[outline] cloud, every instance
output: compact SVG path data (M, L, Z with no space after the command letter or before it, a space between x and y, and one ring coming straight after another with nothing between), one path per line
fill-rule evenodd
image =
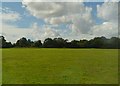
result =
M23 2L84 2L86 0L33 0L35 1L31 0L23 0Z
M97 16L105 21L103 23L99 25L95 25L93 28L93 34L95 34L99 36L106 36L107 37L118 36L118 3L114 2L107 2L103 3L100 7L100 5L97 5Z
M53 25L58 24L67 23L71 21L71 19L70 19L66 16L60 16L62 17L58 17L46 18L45 21L46 22L50 24L55 24Z
M45 25L43 27L39 27L37 23L34 23L31 28L33 28L31 34L31 38L33 38L35 40L42 39L40 40L44 41L44 39L49 38L53 38L61 36L60 35L58 30L56 30L53 28L49 26Z
M51 37L53 38L61 36L60 35L57 31L50 28L46 28L44 34L45 39L46 38Z
M16 42L15 41L15 39L18 39L19 37L26 36L25 34L28 32L30 32L25 29L18 29L17 26L11 25L10 26L9 22L15 22L21 19L21 16L18 12L12 11L10 8L4 7L2 9L1 7L0 20L1 20L0 23L0 28L1 26L0 31L0 35L6 36L8 41Z
M85 12L80 15L77 15L73 17L73 23L71 29L76 31L73 32L77 32L75 34L79 33L82 34L89 34L89 32L93 26L94 24L92 17L92 13L91 15L92 9L91 8L87 8L87 6Z
M49 3L45 2L23 2L23 5L25 5L27 10L34 16L37 18L42 18L44 19L46 23L54 25L57 24L61 24L63 23L68 25L69 24L71 25L72 23L72 32L77 32L74 34L79 33L88 34L88 33L91 28L93 24L93 20L91 16L92 8L88 7L87 7L81 2L73 2L75 3L67 2L47 2ZM73 31L74 30L76 31Z
M104 0L104 2L119 2L120 0Z
M46 23L40 26L39 26L37 22L32 23L28 28L20 28L16 26L12 25L7 24L9 23L2 22L3 28L3 30L0 34L3 34L9 42L10 41L15 42L15 41L24 36L24 37L29 38L33 40L37 40L39 39L43 41L47 38L49 37L51 38L60 37L65 38L70 40L77 39L77 40L85 38L88 39L92 38L96 36L104 36L109 37L116 36L118 31L118 26L117 28L118 23L117 20L117 16L116 3L103 3L102 5L98 5L97 8L97 16L104 22L101 24L95 24L98 22L94 22L93 19L92 10L94 10L90 7L85 6L84 3L79 3L73 2L75 3L68 2L64 3L60 2L37 2L23 2L23 4L28 11L35 17L40 20L43 19ZM14 12L8 8L6 8L4 13L0 15L0 17L2 17L4 21L9 21L16 22L20 19L22 18L20 14L16 12ZM65 26L65 28L62 28L62 24L66 25ZM25 22L24 20L23 24Z
M3 28L1 34L6 37L7 40L12 42L16 42L16 40L22 37L29 37L31 34L30 35L31 29L23 28L19 28L15 26L11 25L9 25L4 23L3 22L2 27Z
M20 14L16 13L7 13L9 14L4 13L0 15L1 17L2 15L2 21L16 21L21 19Z
M118 36L118 28L117 24L110 22L105 22L99 25L95 25L92 30L92 33L97 36L103 36L107 37Z
M107 21L115 22L119 22L117 21L118 19L118 3L114 2L105 2L105 3L100 6L101 5L97 5L97 15L98 17L103 19Z
M0 17L3 22L13 21L14 22L21 19L21 16L18 12L12 11L10 8L4 7L2 8L1 9Z
M44 41L44 39L49 37L53 38L51 37L56 37L60 35L57 31L58 30L56 30L51 27L46 26L48 25L44 25L41 27L40 28L36 22L35 22L28 27L26 28L22 28L15 26L17 25L12 25L9 23L8 22L8 21L12 22L16 22L21 19L22 19L21 15L17 12L13 11L9 8L6 8L6 7L2 9L2 13L0 15L0 19L3 21L0 21L0 28L1 26L0 31L0 35L2 35L6 37L6 40L13 42L12 43L16 42L19 38L24 37L29 38L33 40L39 40L39 39L43 41Z
M32 23L34 24L30 26L32 27L26 28L19 28L13 25L9 25L5 23L3 23L1 27L4 29L0 29L0 34L5 36L7 38L5 39L12 42L12 43L16 42L19 38L24 37L34 40L40 40L44 41L44 39L50 37L50 38L54 38L60 36L60 35L57 30L52 29L54 28L50 28L43 26L45 27L39 27L37 23Z
M24 2L24 0L23 1L23 5L25 5L26 9L34 16L38 18L46 18L55 17L59 17L69 15L73 14L71 15L78 13L82 13L84 9L84 5L85 4L81 3L73 2L75 3L67 2L62 3L64 2Z

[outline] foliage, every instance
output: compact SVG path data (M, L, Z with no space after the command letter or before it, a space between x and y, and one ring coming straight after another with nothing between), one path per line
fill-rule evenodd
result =
M14 46L11 44L11 42L6 42L5 38L3 37L5 36L0 36L0 48L10 48Z
M94 39L88 40L84 39L79 41L77 40L73 40L70 42L69 43L67 39L59 38L50 39L52 38L46 38L42 44L41 40L35 41L31 41L29 38L28 40L24 37L18 40L17 41L16 43L12 44L10 43L12 42L6 42L5 38L3 37L5 36L0 36L0 47L4 48L17 47L31 47L42 48L40 47L47 48L106 48L115 49L120 48L119 43L120 45L120 38L114 37L110 38L110 39L103 37L95 37Z

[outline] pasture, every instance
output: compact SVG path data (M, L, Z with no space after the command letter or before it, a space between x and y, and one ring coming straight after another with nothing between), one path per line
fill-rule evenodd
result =
M116 49L56 49L58 48L54 49L36 48L9 48L11 49L6 48L8 49L3 49L2 52L3 56L2 57L2 68L3 66L2 73L3 71L2 77L3 75L2 83L5 84L117 84L118 82L118 50Z

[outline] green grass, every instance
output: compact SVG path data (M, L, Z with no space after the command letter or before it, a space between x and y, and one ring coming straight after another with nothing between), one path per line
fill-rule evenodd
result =
M0 85L2 85L2 50L0 48Z
M3 81L2 79L3 84L117 84L118 82L118 50L116 49L35 49L23 48L19 49L3 49Z

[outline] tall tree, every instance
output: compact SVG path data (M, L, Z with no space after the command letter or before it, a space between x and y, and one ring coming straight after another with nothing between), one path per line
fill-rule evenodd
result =
M38 48L42 47L42 45L41 40L37 40L39 41L35 41L33 44L33 47L37 47Z
M13 47L11 42L6 42L5 37L4 36L0 36L0 48L9 48Z
M95 37L95 38L90 40L89 43L88 43L90 48L103 48L104 44L104 43L106 39L105 37Z
M69 47L74 48L79 48L80 46L79 45L79 41L75 40L72 40L71 42L71 46Z
M54 41L50 38L48 38L44 40L43 47L48 48L54 48L55 46L54 45Z
M63 38L54 38L53 40L56 48L62 48L66 47L67 41L67 39L64 40Z
M79 42L79 46L82 48L87 48L88 46L88 40L83 39L85 40L80 40Z
M29 47L29 44L26 38L22 37L24 38L19 39L16 43L16 46L19 47Z

